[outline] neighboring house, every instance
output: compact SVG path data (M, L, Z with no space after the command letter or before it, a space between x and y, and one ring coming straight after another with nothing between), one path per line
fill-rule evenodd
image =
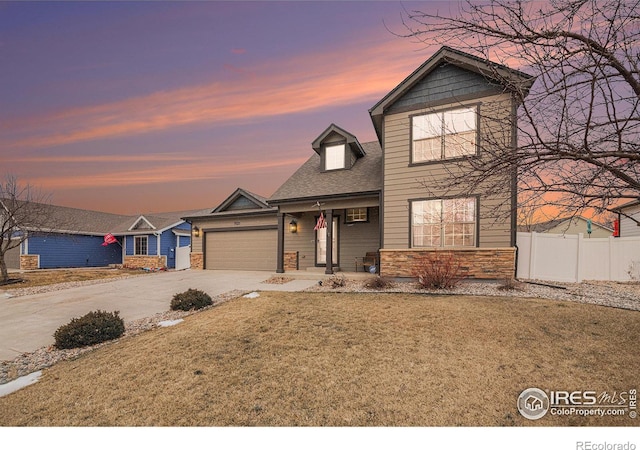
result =
M411 277L411 260L438 249L454 251L473 278L507 278L515 274L515 182L507 197L487 198L479 194L465 195L454 192L442 197L429 196L421 180L446 176L462 158L481 158L480 150L493 118L510 118L518 106L499 80L489 79L492 70L497 68L501 77L530 87L534 79L530 76L444 46L381 100L369 112L379 140L362 144L351 132L332 124L313 141L311 157L266 201L240 189L206 217L185 217L200 233L193 236L192 267L226 268L217 261L230 260L225 254L236 253L233 267L253 267L255 259L263 260L266 270L286 271L322 267L326 273L357 270L356 262L370 252L379 253L378 271L384 276ZM515 144L515 120L510 130L501 130L506 151ZM495 208L511 218L501 225L495 222ZM244 252L243 247L259 248L261 253ZM321 215L327 227L316 227ZM219 241L224 241L229 247L218 250ZM246 210L234 206L241 198Z
M577 235L581 233L586 237L599 238L605 238L613 236L613 229L601 224L580 216L575 217L566 217L529 225L519 226L517 231L526 232L532 232L552 234L573 235Z
M19 268L26 269L36 269L92 267L103 267L119 263L133 268L165 268L188 267L189 260L188 249L191 239L190 225L180 218L185 212L137 216L129 216L50 205L52 229L43 232L26 229L27 237L20 247ZM103 247L105 235L111 233L118 241ZM187 247L186 254L181 257L186 261L179 261L178 250ZM15 266L15 255L11 256L12 265Z
M623 205L618 208L619 237L625 237L640 236L640 200L636 200Z

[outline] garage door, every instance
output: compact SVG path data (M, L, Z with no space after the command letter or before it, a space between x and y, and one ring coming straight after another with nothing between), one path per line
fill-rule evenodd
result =
M5 261L7 268L12 269L20 269L20 245L14 248L9 250L5 254Z
M224 270L256 270L275 271L277 254L277 230L273 229L266 230L240 230L216 232L207 232L205 236L205 269Z

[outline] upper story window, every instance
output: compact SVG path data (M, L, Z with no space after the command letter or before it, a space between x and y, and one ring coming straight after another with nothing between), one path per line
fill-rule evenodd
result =
M418 163L457 158L476 154L477 130L477 106L473 106L420 115L412 116L412 163Z
M340 144L338 145L329 145L325 146L325 153L324 151L325 159L325 170L330 170L345 169L345 144Z

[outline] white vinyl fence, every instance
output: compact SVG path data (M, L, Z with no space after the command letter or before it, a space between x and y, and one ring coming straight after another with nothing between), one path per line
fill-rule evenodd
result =
M600 280L621 281L640 280L640 237L606 238L585 238L583 234L573 235L530 233L518 232L517 237L518 254L517 261L517 277L521 279L533 279L566 282L580 282L584 280Z

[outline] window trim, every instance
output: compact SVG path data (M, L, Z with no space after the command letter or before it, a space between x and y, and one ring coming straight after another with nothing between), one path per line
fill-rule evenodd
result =
M413 249L462 249L479 248L481 240L480 237L480 208L481 204L480 199L480 195L474 194L476 195L463 195L439 197L415 198L409 199L408 236L408 248ZM448 200L454 200L456 199L472 199L475 201L474 228L474 244L471 246L449 246L441 245L436 247L434 246L417 246L413 245L414 238L413 227L414 202L439 200L443 201ZM444 242L444 235L441 235L442 244Z
M430 111L423 111L419 113L411 114L409 116L409 166L417 166L442 163L447 162L463 160L469 158L476 158L480 156L480 124L481 102L467 104L440 108L435 108ZM475 109L475 152L471 154L453 157L448 158L444 156L444 140L446 134L440 134L441 158L438 159L414 161L414 149L413 126L414 118L432 114L443 114L449 111L461 110L459 109Z
M148 256L149 254L149 236L147 235L136 235L138 236L134 236L133 249L133 256ZM145 238L146 240L146 253L142 254L137 252L138 249L137 240L141 238Z
M345 224L364 223L369 223L370 219L369 218L370 210L369 212L369 207L356 207L354 208L346 208L345 211ZM349 220L349 211L351 210L365 210L365 219L363 220Z

